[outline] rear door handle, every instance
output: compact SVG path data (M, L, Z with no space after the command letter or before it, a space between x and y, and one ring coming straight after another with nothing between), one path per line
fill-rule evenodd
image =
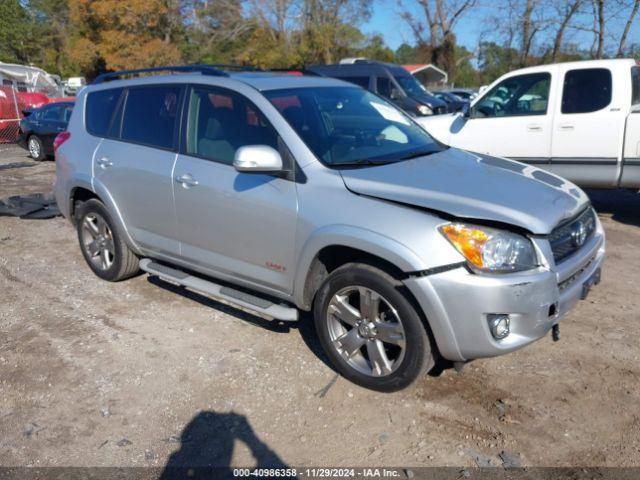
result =
M527 130L532 131L542 131L542 126L538 124L530 124L528 125L527 126Z
M559 130L566 130L571 131L569 130L574 130L574 125L572 124L560 124L559 128L561 129Z
M97 160L97 164L103 169L105 169L112 166L114 164L113 163L109 158L105 157L101 157L101 158Z
M175 179L176 182L181 184L184 188L190 188L198 185L200 183L189 173L187 173L180 176L176 176Z

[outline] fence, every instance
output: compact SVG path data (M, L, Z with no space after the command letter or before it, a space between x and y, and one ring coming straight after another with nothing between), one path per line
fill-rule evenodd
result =
M10 143L14 142L18 139L19 131L19 123L22 117L23 106L19 100L14 86L0 86L0 144Z

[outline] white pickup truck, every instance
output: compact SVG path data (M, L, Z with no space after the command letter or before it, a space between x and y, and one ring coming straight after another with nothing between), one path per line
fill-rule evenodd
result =
M503 75L480 94L466 111L456 114L419 118L419 123L433 136L444 144L476 152L509 158L538 166L567 178L580 186L603 188L640 188L640 63L629 59L614 59L553 64L522 69Z

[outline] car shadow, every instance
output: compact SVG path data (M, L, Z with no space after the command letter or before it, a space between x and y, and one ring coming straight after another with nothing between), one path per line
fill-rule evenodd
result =
M213 411L200 411L183 430L180 437L180 446L178 450L171 454L159 478L161 480L188 479L230 479L235 477L231 464L233 459L234 445L236 441L243 443L250 451L255 460L255 468L287 468L285 462L263 441L256 434L246 416L234 412L220 413Z
M317 358L334 371L335 369L324 352L316 334L313 318L310 312L299 311L299 319L295 322L287 322L276 320L268 320L236 308L217 301L209 297L176 285L166 282L155 276L148 276L147 281L154 285L210 308L212 308L234 317L254 326L273 332L286 334L291 332L291 330L297 330L301 338L305 344Z
M34 167L39 164L35 162L11 162L13 163L1 164L0 165L0 171L15 169L26 168Z
M598 213L610 214L612 219L618 222L635 226L640 226L640 195L634 191L622 189L615 190L585 190L590 199L594 207Z

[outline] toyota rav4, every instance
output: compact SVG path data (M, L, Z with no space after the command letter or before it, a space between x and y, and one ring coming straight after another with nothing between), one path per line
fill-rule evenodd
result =
M434 139L407 115L377 95L340 80L259 72L227 72L211 66L184 67L105 74L79 93L67 131L56 138L57 175L55 191L61 212L75 224L82 253L90 268L103 280L120 281L143 271L262 316L283 321L297 321L299 311L312 311L318 338L337 371L357 384L383 392L404 388L440 359L458 362L508 353L539 339L552 330L599 279L605 241L602 227L583 190L558 176L518 162L446 147Z

